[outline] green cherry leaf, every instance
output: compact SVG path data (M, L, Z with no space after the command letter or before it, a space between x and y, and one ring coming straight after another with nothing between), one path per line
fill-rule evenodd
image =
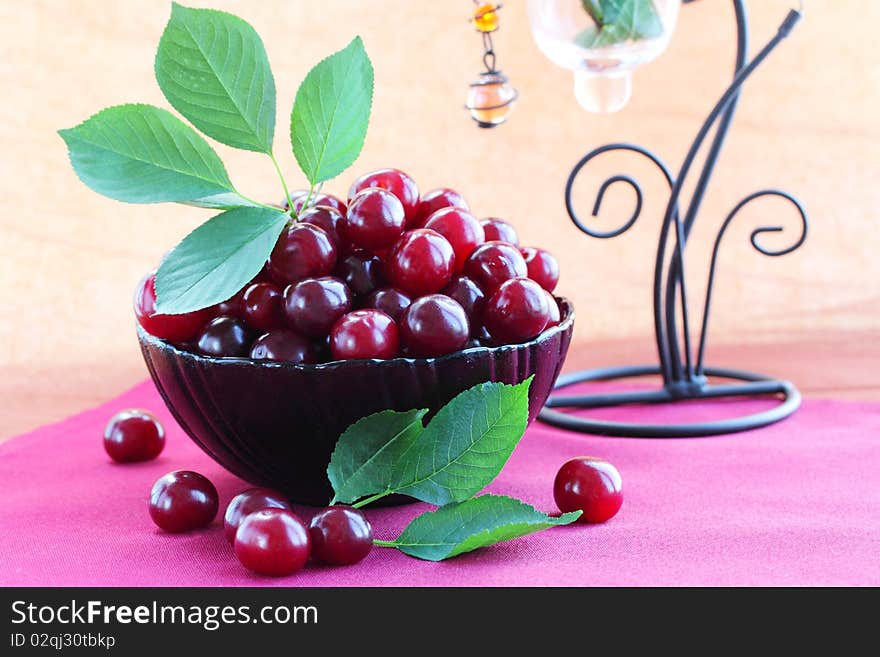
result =
M276 97L275 84L263 43L252 26L236 16L216 10L187 8L174 3L169 21L161 38L155 61L155 75L160 88L170 103L200 131L218 141L237 148L266 153L272 152L275 123Z
M626 40L628 36L618 24L609 24L599 28L591 25L575 36L575 43L581 47L589 49L606 47L611 46Z
M236 293L261 270L290 216L279 211L268 208L241 207L229 210L210 219L185 237L167 256L160 265L156 278L157 311L166 314L180 314L205 308L228 299Z
M551 527L570 524L581 515L581 511L566 513L558 517L552 517L514 498L487 494L458 503L445 506L416 517L394 541L377 541L378 545L396 548L410 556L431 561L441 561L461 554L540 531Z
M387 475L392 481L392 490L432 504L441 505L465 500L479 492L498 475L523 435L527 426L530 378L516 386L490 382L477 385L463 392L441 408L403 454L397 458L392 471Z
M373 87L373 69L360 37L356 37L347 47L322 60L307 75L297 91L291 115L290 130L293 151L299 165L309 182L313 185L334 177L351 165L359 155L365 139L372 101Z
M663 29L662 24L651 0L603 0L603 17L606 22L618 25L623 33L628 34L627 38L638 39L644 39L653 38L661 35Z
M582 5L585 11L597 25L601 25L603 21L602 3L601 0L582 0Z
M132 203L184 202L197 205L209 198L225 195L227 201L236 205L234 188L218 155L200 135L169 112L151 105L130 104L106 108L75 127L58 131L67 145L72 166L80 180L96 192L117 200Z
M587 28L575 36L575 44L585 48L599 48L611 46L625 41L654 38L662 34L663 26L651 0L583 0L583 5L586 12L597 24Z
M267 207L263 205L234 193L222 193L201 198L182 202L184 204L202 208L226 210L244 206L251 207Z
M428 410L423 409L403 412L388 410L373 414L354 423L341 435L332 454L327 473L335 493L332 503L352 503L364 497L385 491L392 482L388 478L388 473L392 472L396 462L423 430L422 419Z

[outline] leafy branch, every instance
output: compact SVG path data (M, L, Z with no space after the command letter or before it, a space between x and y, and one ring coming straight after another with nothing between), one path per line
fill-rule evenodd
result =
M474 496L486 487L500 472L524 433L528 419L530 378L519 384L483 383L464 391L439 410L427 425L422 425L427 409L399 412L388 410L368 416L355 423L340 436L328 467L328 475L335 493L332 503L348 503L360 508L392 494L403 494L441 507L419 516L393 541L376 540L376 545L398 549L411 556L436 561L554 526L572 523L580 514L574 513L553 518L513 498L491 495Z
M411 556L432 561L439 561L484 547L553 527L571 524L582 514L581 510L552 517L514 498L487 494L461 502L444 506L416 517L404 530L398 538L392 541L374 541L380 547L393 547Z
M584 48L599 48L611 46L625 41L655 38L662 34L663 26L652 0L581 0L583 9L594 23L574 37L575 43Z
M173 2L171 16L159 42L154 66L157 83L171 106L201 133L223 144L269 156L289 205L287 213L251 199L237 191L217 153L201 135L167 110L144 104L120 105L103 110L77 126L58 132L67 144L71 163L78 177L94 191L114 199L132 203L174 202L223 211L189 234L162 262L156 277L157 311L171 314L191 312L230 298L264 263L284 225L297 213L273 149L276 109L275 83L263 42L250 24L231 14L215 10L187 8ZM290 115L290 132L293 151L311 189L304 204L309 202L317 185L350 167L362 149L370 116L373 88L373 68L358 36L343 49L314 66L300 86Z

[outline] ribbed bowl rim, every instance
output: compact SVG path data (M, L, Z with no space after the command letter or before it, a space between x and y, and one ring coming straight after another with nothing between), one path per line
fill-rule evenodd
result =
M564 297L555 297L560 304L561 320L559 324L546 330L529 342L489 347L474 347L437 357L421 358L398 357L391 359L367 359L336 361L312 364L296 363L279 361L256 360L248 358L222 358L204 355L182 349L164 340L148 334L138 323L136 327L139 341L172 354L177 358L224 367L251 367L263 369L276 369L306 372L321 371L330 371L362 366L366 364L383 367L390 367L403 364L410 366L414 364L433 365L478 354L499 353L529 348L549 340L561 333L568 331L573 324L575 317L575 311L570 301Z

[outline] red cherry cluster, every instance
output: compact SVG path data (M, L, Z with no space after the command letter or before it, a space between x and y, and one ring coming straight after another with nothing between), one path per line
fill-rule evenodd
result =
M249 569L260 574L279 576L292 574L302 568L310 557L327 564L346 565L361 561L372 549L372 529L363 514L354 508L339 505L326 508L314 515L307 528L293 511L287 499L279 492L265 488L251 488L235 496L226 507L223 529L240 562ZM206 527L215 519L219 506L219 496L212 482L199 473L181 470L168 473L155 482L150 494L149 513L155 524L168 533L179 533ZM123 464L151 460L158 456L165 444L164 428L157 418L146 410L130 409L118 413L109 420L104 433L104 447L113 460Z
M311 558L329 565L350 565L363 560L373 547L372 528L362 512L352 507L340 505L327 507L316 514L306 526L296 514L283 494L267 488L251 488L236 495L228 504L224 516L224 532L241 564L255 573L271 576L288 576L302 569ZM557 473L553 489L555 501L562 512L582 510L581 523L600 523L612 518L620 509L623 500L621 475L611 463L595 457L577 457L566 462ZM153 486L149 502L149 512L155 524L168 533L179 533L206 527L213 522L219 507L219 496L213 484L203 475L190 471L174 471L160 478Z
M460 194L449 188L434 189L421 197L414 179L398 169L381 169L358 178L350 188L348 203L326 194L315 195L304 209L307 193L295 192L291 198L299 217L282 232L262 272L231 299L214 307L182 315L160 315L155 312L155 275L143 279L134 304L140 325L152 335L209 356L313 363L328 360L439 356L473 346L527 342L560 321L560 311L552 292L559 278L558 262L549 252L535 248L520 248L517 234L509 223L495 218L477 220Z
M335 505L319 511L306 526L293 511L289 502L283 494L267 488L251 488L236 495L228 504L224 516L224 533L240 563L253 572L273 576L287 576L303 568L310 557L330 565L349 565L361 561L372 550L373 538L371 525L360 511L349 506ZM621 474L611 463L596 457L578 457L568 461L558 470L552 491L558 507L562 512L582 510L581 523L602 523L617 514L623 502ZM214 521L219 507L219 496L212 482L199 473L181 470L168 473L155 482L149 498L149 513L155 524L168 533L179 533L206 527ZM107 424L104 435L104 446L110 456L118 462L127 463L154 459L161 452L165 442L165 431L157 418L147 411L131 409L115 414Z
M306 526L294 512L286 498L279 492L265 488L251 488L238 494L229 503L224 514L224 532L241 564L255 573L272 576L288 576L302 569L310 558L331 565L347 565L359 562L370 552L373 542L371 526L362 513L351 507L338 505L325 508L316 514ZM155 524L168 533L179 533L206 527L215 519L219 506L219 498L215 486L205 476L189 471L175 471L164 476L155 483L150 495L149 512Z

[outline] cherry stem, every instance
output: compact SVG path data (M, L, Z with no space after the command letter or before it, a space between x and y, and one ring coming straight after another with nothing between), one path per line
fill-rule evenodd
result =
M373 544L380 547L384 547L393 548L397 547L396 541L386 541L377 539L373 539Z
M278 210L279 208L278 206L268 205L255 200L248 197L240 193L238 190L234 189L233 192L246 201L250 202L252 204L257 207L265 208L274 210Z
M313 196L315 188L314 184L311 184L310 187L300 208L301 211L305 210L309 205Z
M297 214L295 211L290 193L276 158L273 151L270 151L269 154L282 185L286 199L287 199L289 211L296 216Z
M307 194L299 210L302 211L309 207L311 200L316 194L320 192L323 186L323 182L317 185L317 190L315 184L311 184Z
M393 492L389 490L381 493L376 494L366 498L356 503L352 504L352 507L358 509L385 497Z

